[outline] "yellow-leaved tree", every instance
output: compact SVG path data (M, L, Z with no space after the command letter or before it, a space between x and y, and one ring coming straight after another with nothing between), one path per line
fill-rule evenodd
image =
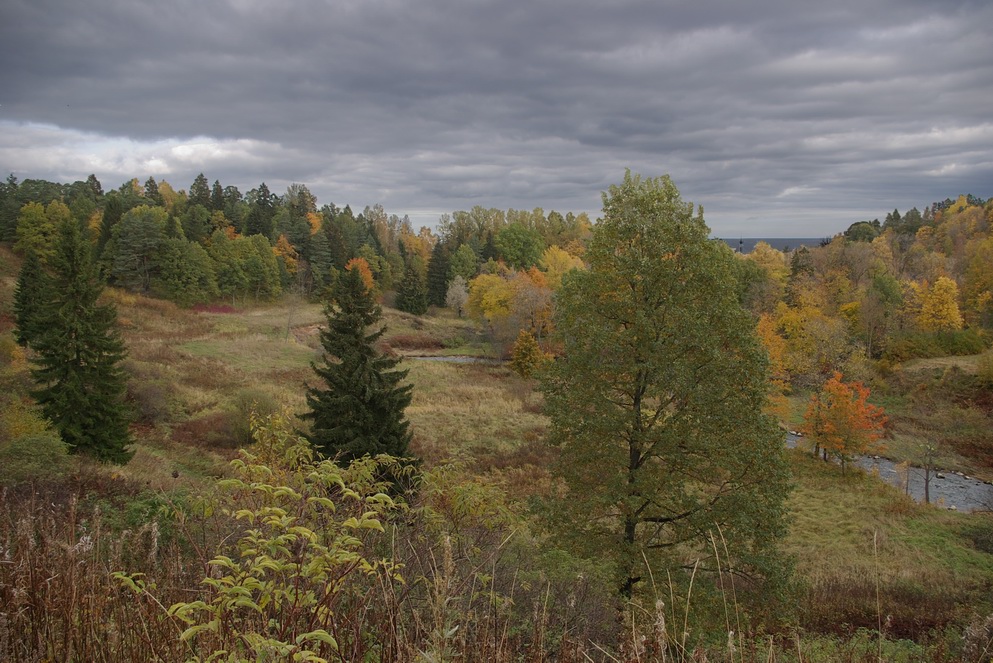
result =
M926 288L921 294L921 306L917 321L923 330L930 331L948 331L962 329L963 321L958 304L958 287L953 279L943 276L938 278L930 288Z
M345 270L348 271L357 270L365 287L367 292L372 292L375 288L375 281L368 262L363 258L353 258L346 263Z
M539 265L545 273L548 287L555 291L559 289L563 275L573 269L584 269L584 264L581 258L571 254L557 245L547 248L542 255Z

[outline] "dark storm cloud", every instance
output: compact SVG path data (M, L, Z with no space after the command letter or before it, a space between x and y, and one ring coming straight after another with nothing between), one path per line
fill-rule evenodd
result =
M430 223L441 213L474 205L597 211L600 191L621 177L626 166L646 175L671 174L686 198L705 205L711 228L723 234L819 235L836 232L853 221L967 192L993 196L993 42L986 31L993 13L989 2L907 1L804 3L781 0L734 2L421 0L171 2L7 0L0 35L3 84L0 88L0 167L21 176L73 180L94 172L110 187L132 176L155 175L185 189L197 173L248 189L265 179L274 191L294 181L306 182L322 201L359 207L381 201L388 210Z

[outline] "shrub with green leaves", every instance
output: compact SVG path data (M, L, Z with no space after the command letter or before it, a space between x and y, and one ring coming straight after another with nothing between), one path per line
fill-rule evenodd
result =
M69 463L68 447L57 433L48 431L20 436L0 444L0 467L4 468L0 476L0 485L10 485L34 479L48 479L60 476L68 469Z
M368 628L377 609L373 588L401 581L398 568L388 559L372 555L370 545L377 534L384 531L383 520L390 513L402 507L389 496L378 478L384 470L401 471L390 458L363 458L344 468L330 461L316 461L308 444L292 434L284 414L275 414L255 421L256 448L232 463L234 477L217 482L222 494L217 508L240 527L236 540L220 547L210 561L201 599L177 603L168 608L168 615L182 624L181 639L187 644L191 660L238 660L349 661L379 658L385 642ZM151 591L140 575L115 574L123 585L139 594Z

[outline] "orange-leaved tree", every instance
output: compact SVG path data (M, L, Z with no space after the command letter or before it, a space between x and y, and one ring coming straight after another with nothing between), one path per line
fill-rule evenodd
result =
M276 243L272 250L278 260L282 261L287 273L291 276L296 276L298 265L298 253L288 240L285 234L280 234Z
M368 261L360 257L349 259L345 266L345 271L357 270L359 274L367 292L373 292L376 284Z
M767 313L761 313L756 326L756 333L760 342L767 352L769 361L769 399L767 407L767 412L781 421L788 420L790 415L790 404L786 395L790 390L790 376L786 366L785 357L787 350L787 340L778 333L775 319Z
M818 393L811 397L805 416L806 432L814 441L814 454L823 449L825 456L830 453L841 459L842 467L855 456L866 453L874 443L882 437L887 418L882 408L868 403L869 389L859 382L845 383L840 372L835 372Z

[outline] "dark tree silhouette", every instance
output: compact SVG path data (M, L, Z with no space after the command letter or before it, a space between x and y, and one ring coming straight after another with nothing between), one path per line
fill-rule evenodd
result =
M116 328L117 317L114 305L97 303L103 288L90 254L91 248L74 221L68 219L60 224L51 261L51 297L40 309L37 320L40 331L30 344L37 353L33 375L38 387L33 393L47 419L52 422L72 451L90 454L103 462L126 463L133 454L127 447L131 441L128 429L128 411L124 401L126 382L120 365L126 354L124 342Z
M305 436L321 453L348 461L364 456L384 453L399 457L407 456L411 435L404 411L411 401L411 385L403 383L408 371L395 369L400 360L382 355L374 346L386 327L368 331L381 320L381 310L365 287L358 270L345 270L335 287L331 301L324 307L328 325L319 333L324 355L320 363L312 363L313 370L323 384L316 387L308 386L306 397L310 410L302 416L312 422L311 432Z

